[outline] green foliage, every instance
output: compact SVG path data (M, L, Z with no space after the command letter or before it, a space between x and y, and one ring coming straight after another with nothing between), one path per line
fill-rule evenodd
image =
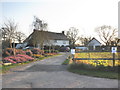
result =
M102 65L95 67L91 65L85 64L81 63L83 64L72 64L68 67L68 71L79 74L83 75L94 76L104 78L111 78L118 79L118 70L119 66L115 66L115 67L108 66L106 67Z
M69 59L66 59L62 64L62 65L66 65L69 64Z
M44 50L44 53L58 53L60 51L56 50Z

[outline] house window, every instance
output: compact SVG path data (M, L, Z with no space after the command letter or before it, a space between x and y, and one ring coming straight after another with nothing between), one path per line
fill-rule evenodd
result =
M57 40L54 40L54 43L57 43Z
M66 44L66 41L63 41L63 44Z

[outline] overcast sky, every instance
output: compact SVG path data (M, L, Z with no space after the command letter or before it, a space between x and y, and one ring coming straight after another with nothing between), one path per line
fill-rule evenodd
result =
M3 21L6 21L8 19L13 19L17 24L18 22L18 30L25 33L28 36L31 32L32 34L32 27L31 27L33 19L33 16L36 16L48 23L48 31L58 32L62 32L63 30L67 30L71 27L76 27L78 30L79 28L79 35L84 35L89 36L96 37L98 36L94 33L94 29L99 26L106 25L110 25L116 28L118 28L118 1L120 0L41 0L37 1L37 0L30 2L19 2L19 0L16 3L15 0L11 2L7 2L9 1L7 0L3 2L2 3L2 17Z

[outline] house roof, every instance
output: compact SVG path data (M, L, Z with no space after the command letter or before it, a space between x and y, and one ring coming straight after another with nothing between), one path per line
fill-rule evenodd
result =
M87 44L88 46L90 43L91 42L94 40L95 40L100 44L101 44L97 39L93 37Z
M38 40L40 38L38 37L36 36L39 35L40 36L42 31L43 33L44 31L44 35L46 35L48 39L49 38L51 40L68 40L67 36L62 33L58 33L47 31L34 30L33 33L28 36L28 38L25 38L27 39L23 42L29 41L31 38L36 37L37 37Z

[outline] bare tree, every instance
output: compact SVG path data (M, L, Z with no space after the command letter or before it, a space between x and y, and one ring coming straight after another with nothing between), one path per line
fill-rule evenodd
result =
M24 33L20 32L16 32L15 35L15 39L20 43L22 43L23 40L25 40L26 36Z
M16 41L15 40L15 35L17 27L17 25L18 24L14 23L14 21L8 20L6 24L5 22L4 25L1 29L2 31L2 36L3 40L9 40L10 42L10 46L12 49L12 42Z
M103 25L103 26L96 28L96 30L95 30L97 33L102 42L107 46L109 46L111 42L112 41L116 38L114 37L117 37L117 29L112 27L112 26Z
M44 22L44 21L39 19L38 17L34 16L34 18L33 25L35 30L38 30L38 33L35 33L34 40L33 41L35 45L35 43L38 44L41 49L43 49L44 45L44 44L46 41L50 41L49 40L47 33L48 34L47 28L48 24Z
M34 16L34 20L33 23L34 29L44 31L48 30L47 29L48 24L44 22L44 21L39 19L38 17Z
M119 40L119 38L115 38L114 40L110 42L110 45L113 46L118 46Z
M74 47L76 42L79 38L78 37L78 29L74 28L76 27L71 27L66 33L66 35L69 39L70 45Z
M79 37L79 40L82 45L86 46L91 39L92 41L92 37L82 36L83 37Z

